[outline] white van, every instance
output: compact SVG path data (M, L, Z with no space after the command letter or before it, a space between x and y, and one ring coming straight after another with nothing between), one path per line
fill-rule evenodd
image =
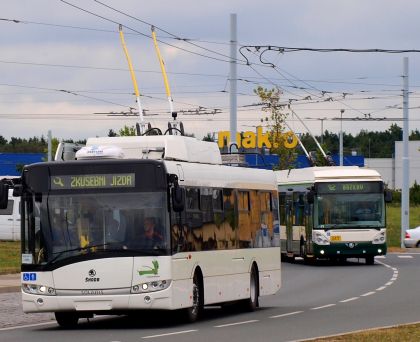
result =
M8 197L8 205L6 209L0 209L0 240L14 240L12 241L20 240L21 236L20 231L20 197L12 197L13 190L10 189Z

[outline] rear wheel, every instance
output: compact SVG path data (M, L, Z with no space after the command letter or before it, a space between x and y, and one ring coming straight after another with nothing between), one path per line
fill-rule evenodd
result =
M198 320L202 312L203 308L203 300L204 296L202 285L202 283L199 276L196 271L194 275L193 280L193 287L192 296L193 302L192 306L186 309L185 310L187 321L192 323Z
M56 320L60 327L65 328L73 328L77 325L79 318L76 312L55 312L55 316Z
M255 266L253 266L250 275L250 297L244 301L244 308L248 311L253 311L257 308L259 304L258 299L259 292L258 273Z
M420 241L418 241L416 245L416 248L420 248Z

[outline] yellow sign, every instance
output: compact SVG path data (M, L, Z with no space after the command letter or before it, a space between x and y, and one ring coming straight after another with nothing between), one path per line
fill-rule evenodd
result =
M262 132L262 127L257 127L257 132L250 131L246 131L242 133L242 138L240 133L236 133L236 142L238 147L249 148L261 148L265 145L268 149L272 147L277 148L279 143L274 142L274 147L270 141L270 133L267 132L265 133ZM289 131L281 134L284 136L284 147L291 149L296 147L298 143L298 139L293 132ZM230 142L230 131L219 131L218 134L218 144L219 148L223 148L227 145L225 144ZM275 139L275 141L279 141L281 139Z

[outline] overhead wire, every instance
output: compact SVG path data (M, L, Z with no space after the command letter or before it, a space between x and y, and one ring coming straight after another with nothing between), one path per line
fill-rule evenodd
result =
M114 20L110 19L98 14L73 4L65 0L58 0L60 1L67 5L94 16L115 24L120 25L147 38L152 39L152 36L139 31L125 24L122 24ZM206 58L221 62L230 63L230 60L227 60L216 57L210 56L183 48L158 39L157 41L158 41L163 44L185 52L196 55ZM244 64L246 63L242 62L240 62Z
M79 7L62 0L61 1L79 9L83 10L91 14L96 15L92 12L83 9ZM290 86L284 85L281 87L289 87L304 90L305 88L303 87L299 87L295 85ZM268 80L270 84L274 83L266 77L261 74L258 75L260 75L262 79ZM283 76L283 79L289 81L290 83L290 79L289 79L280 73L281 76ZM295 96L303 96L294 93L292 92L288 92ZM103 19L108 20L110 19L103 17L99 15L96 16L98 16ZM242 95L248 96L252 96L254 95L248 94L243 94ZM101 101L102 99L91 98L93 99ZM44 64L35 64L34 62L34 65L40 65L44 66ZM100 69L105 69L103 68L99 68L93 67L91 68ZM139 34L143 33L133 30ZM171 35L172 34L166 31L166 33L170 34ZM115 70L119 69L113 68L111 69ZM136 19L141 21L141 19L136 18ZM253 63L254 65L258 65L259 64ZM189 73L182 73L185 74L191 74ZM224 93L227 90L223 90ZM298 104L295 101L294 104ZM101 2L94 0L99 3ZM122 70L124 69L120 69L118 70ZM216 75L214 76L218 76L220 75ZM298 81L302 81L304 80L300 80ZM86 96L86 98L90 98L88 97ZM161 31L165 32L164 30ZM144 34L143 34L143 35L148 36ZM316 89L315 87L312 88ZM224 77L226 77L225 74ZM76 28L78 27L73 27ZM180 39L183 40L185 39ZM81 66L76 66L79 67ZM193 104L188 104L191 105ZM360 113L363 114L365 113Z
M189 40L185 38L181 38L181 37L166 30L154 24L148 22L137 17L131 15L115 8L98 0L93 0L97 3L111 10L130 18L147 25L152 26L161 31L171 36L177 40L185 42L194 46L195 47L199 48L211 53L216 54L220 56L228 58L231 62L232 58L232 57L204 47L194 43ZM239 62L243 63L245 61L237 59L233 59L237 62Z

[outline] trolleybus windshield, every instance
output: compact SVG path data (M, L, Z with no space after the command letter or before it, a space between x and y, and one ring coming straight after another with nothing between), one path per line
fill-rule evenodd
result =
M169 234L162 228L167 226L166 193L161 192L99 193L91 193L87 194L76 192L67 194L45 194L39 198L27 195L25 201L25 249L29 263L36 264L46 264L71 257L87 255L115 256L116 252L125 254L136 251L143 255L158 254L166 253L169 247ZM155 225L153 243L145 235L144 221L152 218Z
M335 183L320 183L316 185L315 214L315 221L314 227L321 229L344 228L385 228L385 206L383 192L383 185L379 182L337 182Z

